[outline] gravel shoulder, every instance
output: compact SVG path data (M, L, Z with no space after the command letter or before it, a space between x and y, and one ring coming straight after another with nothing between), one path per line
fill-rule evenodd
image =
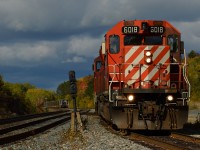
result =
M58 149L61 150L103 150L107 149L122 150L132 150L130 149L139 150L149 150L149 148L147 148L134 142L111 133L103 127L100 123L100 118L97 116L87 116L86 129L82 132L79 131L75 134L70 132L70 123L65 123L41 134L33 137L28 138L25 140L10 144L2 146L0 146L0 150L47 150L45 149L52 150ZM196 119L198 112L199 114L199 109L195 109L197 110L190 110L189 117L189 122L194 122L197 118ZM192 135L198 137L199 137L199 134L195 134L197 135Z
M149 150L149 148L146 148L127 139L125 139L116 135L111 133L102 126L99 122L100 122L100 118L97 116L88 116L88 120L86 124L86 129L82 132L78 132L75 134L70 132L70 124L66 123L55 128L42 134L43 135L38 135L16 143L7 145L3 147L0 147L1 150L40 150L49 149L56 150L54 149L69 150L101 150L110 149L119 150L123 149L128 150L134 149L135 150Z

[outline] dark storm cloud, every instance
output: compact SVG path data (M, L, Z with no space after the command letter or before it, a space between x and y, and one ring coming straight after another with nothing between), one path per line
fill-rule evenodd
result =
M54 29L59 30L75 28L78 26L77 21L81 19L81 15L79 14L83 14L86 3L85 2L80 0L76 0L76 2L73 0L60 0L58 1L52 0L9 0L3 1L1 1L0 10L1 25L5 26L9 29L19 31L46 31Z
M175 22L180 21L178 22L191 21L195 21L200 19L198 14L199 10L200 2L197 0L185 1L187 0L175 0L177 1L171 0L164 1L154 0L145 0L140 3L136 4L135 9L137 9L136 16L138 16L144 18L148 18L165 20L165 19L171 22Z
M170 0L166 1L158 0L111 0L52 0L0 0L0 74L3 74L5 80L12 82L29 82L39 87L55 89L58 84L68 79L67 76L69 70L73 70L77 71L77 77L81 77L92 73L91 66L93 59L97 54L105 33L110 28L120 20L141 19L145 19L168 20L182 32L182 38L185 42L185 46L187 50L199 50L200 31L199 29L200 21L199 14L200 0L192 0L188 1L184 0Z

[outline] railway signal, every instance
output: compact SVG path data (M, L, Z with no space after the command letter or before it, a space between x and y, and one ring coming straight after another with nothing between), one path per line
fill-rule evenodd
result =
M71 70L73 71L69 71L69 75L70 87L70 94L72 94L72 97L75 97L75 95L77 92L76 79L75 75L75 71Z
M77 123L82 127L81 117L80 116L80 112L77 111L76 104L76 98L77 88L76 81L75 72L76 71L72 70L70 71L69 72L70 89L70 93L72 97L73 101L73 104L74 110L71 114L71 130L72 132L77 131L77 125L78 127Z
M73 70L71 71L69 71L69 75L70 87L70 93L73 99L73 101L74 113L76 113L76 97L77 89L76 82L75 71Z

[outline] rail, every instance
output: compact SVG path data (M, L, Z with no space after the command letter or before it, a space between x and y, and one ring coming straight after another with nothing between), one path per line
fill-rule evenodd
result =
M123 130L123 129L119 131L111 127L107 127L109 126L104 120L103 122L103 126L112 133L134 142L134 143L138 143L141 145L143 145L152 149L158 149L177 150L186 150L199 149L200 146L199 141L200 139L198 138L193 137L185 135L178 135L174 133L171 134L168 132L160 130L154 131L147 130L145 131L139 131Z
M58 112L60 113L55 112L55 114L52 113L48 115L45 115L41 114L41 116L35 116L35 118L29 119L31 118L26 118L26 119L22 117L23 119L17 118L19 119L15 120L11 119L11 121L7 121L7 124L2 124L0 130L0 145L2 145L17 141L21 140L30 136L32 136L41 133L62 123L70 121L70 113L66 111L67 112ZM82 111L80 109L81 114L85 114L88 113L88 110Z
M176 132L172 132L171 135L172 138L178 139L189 142L199 144L200 142L200 138L198 138L187 135Z

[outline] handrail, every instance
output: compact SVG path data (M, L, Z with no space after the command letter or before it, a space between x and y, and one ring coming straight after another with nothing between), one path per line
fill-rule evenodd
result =
M114 67L114 74L111 81L109 85L109 102L113 102L111 99L111 86L115 77L116 73L116 72L115 68L116 64L112 65L108 65L108 66Z
M190 101L190 94L191 86L189 81L187 77L187 69L186 71L187 66L186 55L185 48L184 50L184 60L185 58L183 69L183 77L184 77L186 84L187 82L188 88L188 101Z
M191 86L187 77L186 69L187 67L186 58L186 54L184 49L184 59L185 59L184 63L165 63L162 65L183 65L183 76L185 81L188 86L188 99L190 102L190 94ZM113 65L108 65L109 67L113 67L113 76L111 82L110 80L109 89L109 102L112 102L111 97L111 87L113 82L116 75L116 66L120 65L119 64L115 64ZM140 64L124 63L120 64L123 65L132 65L132 67L138 66L139 64L139 67L147 67L145 66L140 66ZM157 65L155 65L155 67L159 67L161 65L159 64ZM138 79L134 79L132 80L136 80Z

